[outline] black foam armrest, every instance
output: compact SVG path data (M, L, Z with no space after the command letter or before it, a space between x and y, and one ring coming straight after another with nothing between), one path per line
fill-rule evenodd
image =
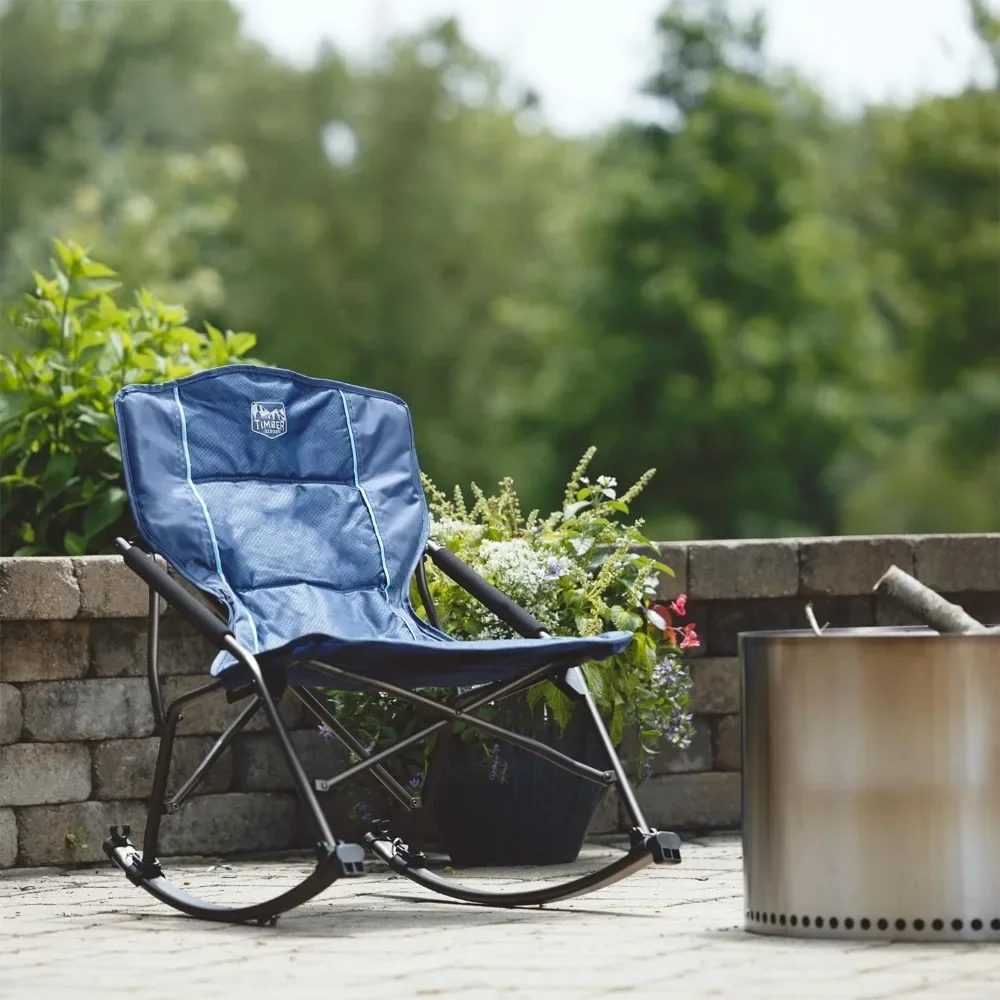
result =
M463 587L501 620L521 635L528 638L536 638L546 631L544 626L528 612L478 574L448 549L442 546L428 546L428 553L435 564L448 576Z

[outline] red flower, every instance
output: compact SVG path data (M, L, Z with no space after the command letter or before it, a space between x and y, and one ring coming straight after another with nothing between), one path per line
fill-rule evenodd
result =
M700 646L700 641L695 631L695 623L689 623L683 627L681 641L679 645L679 649L692 648L696 648Z
M697 648L701 645L700 640L695 630L697 626L692 622L680 627L673 625L674 615L683 616L686 612L687 594L681 594L668 605L660 603L653 603L646 610L647 621L663 633L664 637L675 646L681 649Z

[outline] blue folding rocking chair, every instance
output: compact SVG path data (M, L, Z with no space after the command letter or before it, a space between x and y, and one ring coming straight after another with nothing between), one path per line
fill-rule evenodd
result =
M580 663L608 658L627 646L630 633L616 632L584 638L551 637L539 622L428 536L429 521L414 448L409 410L401 400L387 393L274 369L242 365L209 370L173 382L127 386L114 398L126 484L141 542L115 541L126 563L150 587L148 669L153 710L161 740L141 851L130 842L128 827L113 827L103 850L132 882L184 913L210 920L265 923L320 892L338 878L364 874L365 847L395 871L430 889L469 902L503 906L536 905L593 891L652 863L680 863L680 840L648 827L585 681ZM392 755L463 723L539 755L585 780L617 787L632 822L630 850L595 873L533 890L492 892L464 887L428 871L424 857L379 825L366 835L364 847L335 837L276 708L284 695L296 696L358 760L316 787L326 790L369 770L406 809L421 805L382 765ZM299 885L263 903L228 907L193 897L165 878L157 853L161 817L182 807L229 744L260 709L265 713L315 835L316 867ZM552 679L585 706L607 752L608 768L597 769L476 715L475 710ZM431 711L439 720L378 753L368 753L349 731L350 720L334 718L314 688L381 691ZM161 597L219 649L211 668L214 680L163 705L157 665L158 618ZM220 737L190 778L168 799L167 789L175 730L185 704L214 694L249 703ZM426 585L423 560L428 557L524 639L456 642L442 631ZM194 586L216 598L229 614L225 622L156 564L157 553ZM465 689L445 704L419 693L429 687ZM431 625L416 615L408 595L413 575Z

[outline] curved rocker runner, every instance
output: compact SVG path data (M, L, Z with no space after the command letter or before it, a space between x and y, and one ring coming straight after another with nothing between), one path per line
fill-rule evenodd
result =
M648 827L579 666L612 656L629 644L629 632L586 637L551 637L540 623L448 551L428 541L428 521L407 409L401 400L387 393L255 366L228 366L163 384L126 386L114 399L127 489L144 547L117 539L124 561L149 587L148 675L153 711L161 738L142 847L131 844L128 827L113 828L103 850L132 882L183 913L209 920L266 923L342 878L363 876L366 849L400 874L431 890L472 903L501 906L539 905L594 891L651 864L680 863L678 836ZM316 796L368 770L407 810L422 805L382 764L399 751L448 731L459 722L528 750L587 781L616 786L633 824L628 852L592 874L540 888L494 892L464 887L428 871L424 858L381 826L366 835L364 846L336 839ZM259 711L264 712L313 830L317 867L300 884L265 902L228 907L195 898L165 878L157 856L161 818L180 809L233 740ZM476 710L550 680L583 705L600 737L609 763L603 771L476 715ZM439 719L378 753L367 753L344 720L333 716L314 688L378 691L429 710ZM161 597L216 646L211 681L164 706L158 672L159 613ZM423 559L428 558L524 638L459 643L442 631L427 589ZM182 787L167 798L173 743L183 708L191 702L212 696L248 702ZM285 694L296 697L358 760L337 775L310 783L277 708ZM189 582L218 600L229 614L225 622L157 565L151 553L159 553ZM414 576L431 625L417 616L409 600L409 582ZM465 689L445 704L419 693L429 687Z

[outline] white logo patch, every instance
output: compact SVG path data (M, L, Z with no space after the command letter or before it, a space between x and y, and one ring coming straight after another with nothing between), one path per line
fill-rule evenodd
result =
M284 404L280 402L251 402L251 431L271 439L284 435L287 430L287 420Z

